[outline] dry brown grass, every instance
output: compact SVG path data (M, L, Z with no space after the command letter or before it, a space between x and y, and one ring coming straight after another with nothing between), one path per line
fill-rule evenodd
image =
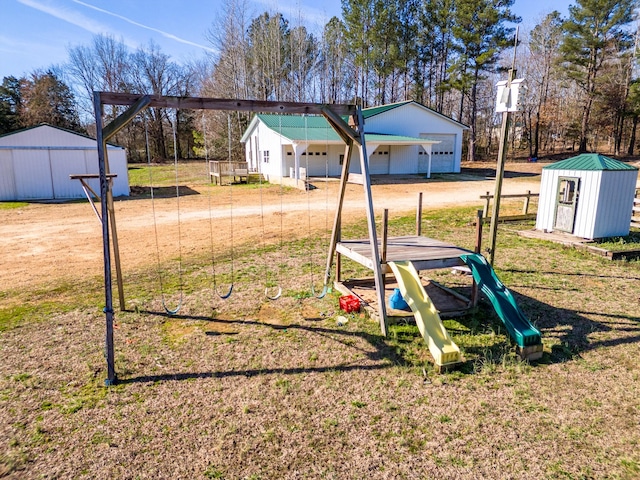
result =
M229 479L316 478L354 479L493 478L640 478L640 262L615 263L548 243L519 238L503 229L496 262L500 277L517 295L523 309L543 332L545 358L533 366L515 359L512 348L486 305L478 314L447 323L469 361L461 370L437 376L415 327L396 326L387 340L380 337L377 325L360 316L351 316L345 327L336 325L337 297L295 298L309 277L293 269L282 284L288 295L273 303L264 299L260 267L238 257L238 288L227 302L216 298L198 279L206 266L192 266L187 278L197 283L187 293L181 315L171 318L161 313L161 302L149 284L152 273L141 270L129 292L132 311L116 314L116 364L121 384L107 389L102 386L105 375L101 348L104 332L99 281L87 286L84 292L70 288L40 293L42 305L64 300L64 307L47 307L54 313L41 314L34 308L32 316L0 332L0 478L225 478ZM453 221L457 212L443 211L440 216L429 212L425 234L467 245L473 241L473 228ZM465 281L445 271L435 273L437 280L465 289ZM8 288L0 296L4 304L16 295ZM287 250L294 259L299 243Z

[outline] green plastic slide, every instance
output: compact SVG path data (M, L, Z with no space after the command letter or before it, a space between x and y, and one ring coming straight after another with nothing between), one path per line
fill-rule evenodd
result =
M491 303L513 340L522 348L529 346L541 344L541 332L533 326L518 306L513 296L509 290L497 277L493 269L482 255L478 254L461 255L461 259L470 267L474 279L481 291Z

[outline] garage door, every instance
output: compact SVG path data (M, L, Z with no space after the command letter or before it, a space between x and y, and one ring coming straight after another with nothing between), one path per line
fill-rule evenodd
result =
M370 174L389 174L389 146L380 146L369 156L369 166Z
M441 142L432 146L431 171L433 173L446 173L454 171L455 159L455 134L420 134L421 138L425 138Z
M50 155L53 190L53 198L59 199L72 198L83 198L83 192L81 184L78 180L71 180L69 175L76 174L87 174L85 162L85 152L81 150L51 150Z
M13 162L16 188L17 200L45 199L49 199L53 198L53 192L51 170L49 158L49 154L47 150L13 150Z

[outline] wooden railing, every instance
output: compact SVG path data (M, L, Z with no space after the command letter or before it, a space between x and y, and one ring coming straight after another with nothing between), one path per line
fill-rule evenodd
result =
M500 217L500 219L509 220L520 220L524 219L535 218L535 214L530 214L529 211L530 202L531 198L538 198L540 193L532 193L528 190L525 194L509 194L501 195L499 199L514 198L523 198L523 204L522 215L515 215ZM485 203L482 215L483 219L488 219L490 212L490 202L495 196L488 191L486 195L481 195L480 198L485 200Z
M209 169L210 181L213 182L222 184L223 177L233 177L234 182L238 177L242 182L243 176L246 181L249 173L248 170L248 163L241 161L209 161Z

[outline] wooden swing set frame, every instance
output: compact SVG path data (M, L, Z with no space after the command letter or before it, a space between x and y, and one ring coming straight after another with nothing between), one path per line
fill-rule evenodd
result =
M149 107L183 109L278 113L323 115L328 122L346 144L341 174L338 201L335 213L324 278L325 288L330 280L337 245L341 240L341 225L342 211L352 154L355 148L359 149L368 228L368 239L370 244L381 331L383 335L387 335L387 321L383 272L377 237L370 178L364 134L364 121L360 106L346 104L327 104L224 99L197 97L183 97L104 92L93 92L93 99L96 124L100 185L102 235L103 241L106 336L105 345L107 368L106 386L117 382L114 360L113 323L114 319L110 244L113 246L120 309L125 310L124 294L112 193L109 181L110 174L106 143L140 113ZM128 106L126 110L108 124L103 124L103 105ZM343 116L349 117L349 122L344 121Z

